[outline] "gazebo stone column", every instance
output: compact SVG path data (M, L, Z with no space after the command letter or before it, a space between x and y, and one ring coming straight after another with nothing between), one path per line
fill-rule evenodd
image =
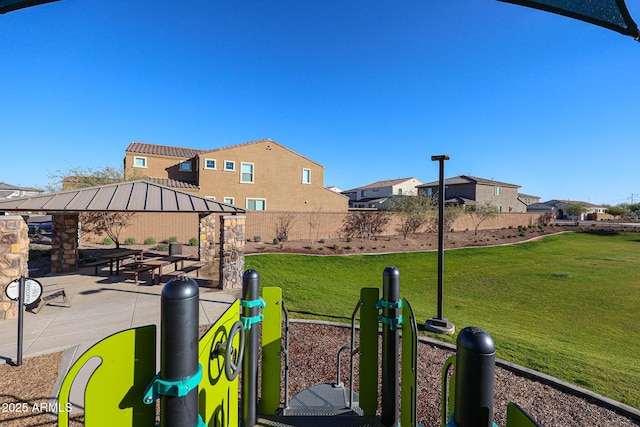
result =
M15 318L18 313L17 302L9 300L6 296L5 289L10 282L23 276L28 278L28 251L29 247L28 230L27 224L21 216L15 216L0 216L0 319L6 319Z
M215 214L210 214L208 215L200 215L199 222L199 260L213 265L215 261Z
M245 228L246 216L222 216L220 225L221 235L220 243L221 247L220 262L220 283L219 285L221 289L237 289L242 288L244 268L244 253L246 240L245 233Z
M78 220L79 216L78 213L59 213L52 215L52 240L51 263L51 272L56 273L78 271Z

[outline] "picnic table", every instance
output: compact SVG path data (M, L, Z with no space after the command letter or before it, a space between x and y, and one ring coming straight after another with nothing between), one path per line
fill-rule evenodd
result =
M144 257L143 254L143 250L139 249L126 249L124 250L117 250L109 252L100 256L101 259L109 260L110 268L110 275L118 274L121 266L121 261L128 258L133 257L137 261L142 261ZM114 268L114 263L115 265L115 271Z
M175 271L184 269L184 261L189 257L180 255L174 255L155 259L145 260L139 262L140 266L151 267L158 270L157 275L157 283L160 284L162 283L163 267L167 266L173 263ZM152 269L152 283L153 283L155 274ZM178 263L180 263L180 267L178 267Z

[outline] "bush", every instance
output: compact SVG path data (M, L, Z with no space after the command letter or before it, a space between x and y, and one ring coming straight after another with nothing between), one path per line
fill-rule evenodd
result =
M126 238L124 242L124 245L135 245L136 243L136 239L132 237L128 237L130 238Z
M166 241L166 243L176 243L178 241L177 237L173 236L171 237L169 237Z
M262 245L257 248L260 250L265 250L266 248L266 246L264 245Z
M145 239L144 242L145 245L152 245L156 244L156 239L152 238L153 237L149 237Z
M313 246L309 245L305 246L304 248L308 250L312 250L314 249Z
M261 242L261 237L259 236L254 236L253 241L256 242Z
M346 241L349 242L353 241L352 240L352 237L347 237Z
M189 245L192 246L198 246L199 244L199 239L194 237L193 237L189 239Z
M114 243L113 240L109 237L105 237L102 242L103 245L112 245Z
M163 244L159 244L151 248L153 250L161 252L168 252L169 248L169 245L167 244L161 243Z
M279 243L280 242L278 238L274 238L273 240L273 244L275 245Z
M318 243L324 244L325 243L325 239L322 239L318 240Z
M348 250L352 250L352 246L348 245L344 247L346 248L344 249Z
M336 242L333 246L334 251L335 250L338 250L342 247L338 244Z

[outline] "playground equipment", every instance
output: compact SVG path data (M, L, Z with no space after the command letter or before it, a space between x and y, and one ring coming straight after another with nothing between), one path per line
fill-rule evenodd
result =
M260 295L259 273L254 270L246 271L243 278L242 299L235 301L210 329L198 340L198 286L191 278L178 277L168 282L162 290L161 317L160 370L156 375L156 329L154 325L125 330L104 339L85 352L73 365L60 386L59 405L67 408L72 384L80 371L89 361L97 359L99 363L84 388L85 426L153 427L158 419L155 403L159 401L159 423L160 427L299 426L367 426L376 427L417 426L417 329L415 317L408 301L400 298L400 275L396 267L388 267L383 271L382 299L378 288L362 288L351 319L351 343L337 350L338 373L335 383L319 383L289 398L289 319L280 287L263 287ZM442 427L493 427L493 394L495 346L489 334L479 328L469 327L459 332L456 355L445 361L442 379ZM539 425L514 403L507 407L507 427L534 427ZM350 358L349 389L340 380L340 356L349 349ZM353 388L354 360L359 356L359 393ZM262 351L261 366L261 400L258 399L259 345ZM59 413L58 426L69 426L69 413ZM378 376L379 367L381 375L379 402ZM357 333L356 320L359 313L360 328ZM356 347L356 332L361 343ZM381 337L381 356L378 344Z

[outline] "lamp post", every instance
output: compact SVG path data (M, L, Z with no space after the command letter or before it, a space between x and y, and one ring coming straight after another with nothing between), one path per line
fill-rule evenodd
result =
M427 320L425 324L426 329L432 332L447 334L453 334L455 331L455 326L451 323L443 315L443 299L444 251L444 206L445 200L444 177L444 162L450 159L449 155L433 155L430 160L439 162L439 182L438 203L439 213L438 236L438 290L437 315L432 318Z

